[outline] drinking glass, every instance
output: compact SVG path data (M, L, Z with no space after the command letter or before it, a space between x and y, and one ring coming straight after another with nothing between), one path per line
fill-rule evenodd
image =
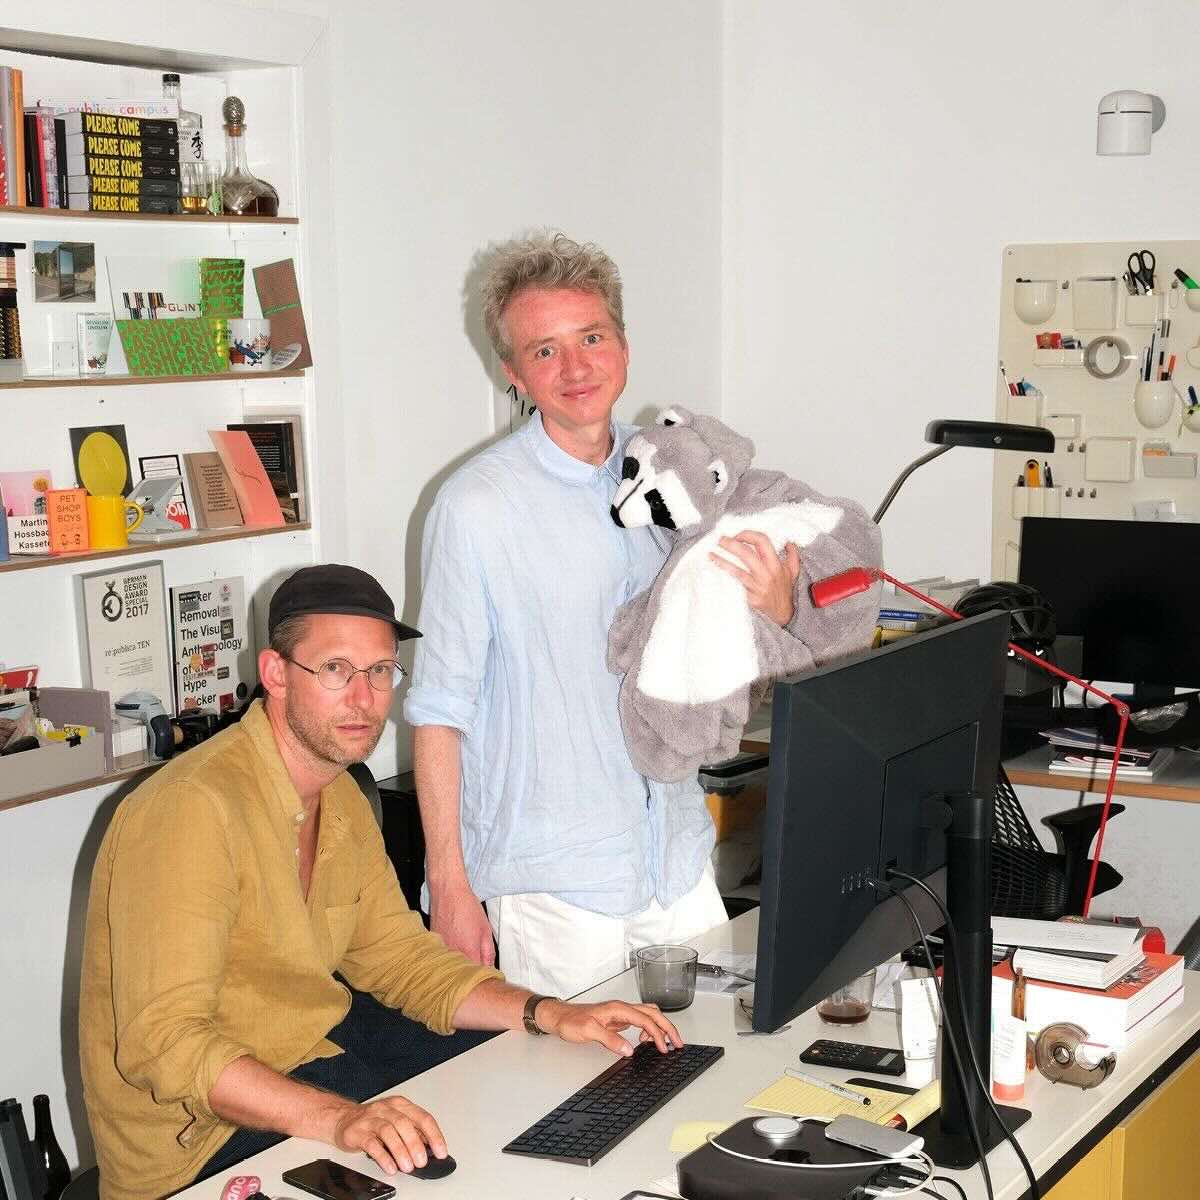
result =
M208 190L204 167L204 163L192 160L180 162L181 206L183 213L190 215L204 215L208 209Z
M832 994L817 1004L817 1013L822 1020L831 1024L844 1025L856 1024L867 1019L871 1010L875 986L875 970L871 969Z
M698 954L695 949L683 946L657 945L639 948L635 956L635 966L639 992L642 1002L656 1004L664 1012L686 1009L694 1000Z

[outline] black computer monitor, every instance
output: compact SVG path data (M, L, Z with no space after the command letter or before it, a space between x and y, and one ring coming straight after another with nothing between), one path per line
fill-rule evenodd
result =
M959 983L970 1025L966 1033L987 1072L990 1011L990 834L992 801L997 777L1009 617L994 611L920 634L796 679L779 682L774 690L753 1018L755 1030L771 1032L847 982L912 945L917 938L909 912L895 896L870 884L894 868L916 876L967 916L956 915L963 970L945 984L951 1021L960 1029L954 997ZM964 1104L970 1104L982 1129L987 1120L981 1096L962 1092L949 1069L943 1046L943 1112L950 1134L962 1141ZM930 933L944 924L940 911L918 888L898 882ZM957 1145L958 1162L971 1162L969 1148Z
M1136 693L1149 697L1171 695L1175 686L1200 686L1200 641L1190 635L1200 595L1200 524L1188 522L1145 522L1075 518L1024 518L1022 528L1019 580L1041 592L1054 608L1058 633L1082 637L1082 677L1134 685Z

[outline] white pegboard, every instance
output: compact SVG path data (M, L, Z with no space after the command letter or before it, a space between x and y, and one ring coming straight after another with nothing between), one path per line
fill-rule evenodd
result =
M1010 381L1029 380L1044 394L1044 400L1010 396L999 368L996 374L996 418L1016 423L1045 424L1056 431L1055 451L1038 459L1050 465L1056 495L1020 496L1013 492L1025 458L1010 452L993 456L992 578L1016 578L1022 513L1039 506L1060 516L1133 520L1136 501L1173 501L1179 519L1200 520L1200 481L1193 477L1146 476L1142 453L1145 444L1167 442L1176 453L1200 452L1200 421L1182 425L1183 410L1178 398L1165 426L1147 429L1134 412L1134 390L1139 377L1139 360L1160 314L1171 321L1170 353L1177 355L1173 383L1185 397L1189 383L1200 393L1200 291L1190 307L1174 272L1177 267L1200 282L1200 241L1132 241L1116 243L1017 245L1004 251L998 357ZM1035 335L1052 331L1077 337L1084 347L1106 334L1127 344L1133 357L1119 376L1097 379L1083 366L1084 352L1038 350ZM1156 257L1155 294L1131 297L1122 280L1131 251L1149 248ZM1129 439L1132 468L1128 482L1107 478L1122 471L1111 464L1123 462L1125 445L1100 439ZM1017 286L1016 280L1051 281L1042 287ZM1038 323L1029 323L1018 315L1018 308ZM1095 453L1087 454L1088 441L1095 438ZM1105 358L1100 358L1101 373L1109 369Z

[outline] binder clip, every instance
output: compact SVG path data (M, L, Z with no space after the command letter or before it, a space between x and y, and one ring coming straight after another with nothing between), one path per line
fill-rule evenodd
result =
M1035 1060L1039 1071L1052 1082L1069 1084L1085 1090L1100 1085L1116 1068L1116 1054L1109 1046L1089 1041L1087 1031L1073 1023L1062 1022L1046 1026L1038 1036L1035 1047Z

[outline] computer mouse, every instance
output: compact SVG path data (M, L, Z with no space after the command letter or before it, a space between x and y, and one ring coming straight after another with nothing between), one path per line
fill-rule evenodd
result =
M448 1155L444 1158L429 1157L424 1167L415 1167L409 1174L414 1178L422 1180L434 1180L444 1178L455 1171L457 1165L455 1159Z

